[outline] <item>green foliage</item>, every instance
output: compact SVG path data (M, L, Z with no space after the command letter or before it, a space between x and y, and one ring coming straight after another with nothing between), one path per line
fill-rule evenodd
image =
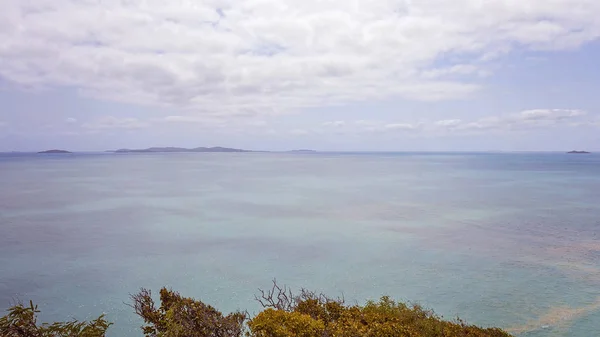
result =
M266 309L248 322L249 331L248 336L253 337L290 337L294 336L311 337L511 337L508 333L496 328L482 328L466 324L459 320L452 322L446 321L437 316L433 312L416 305L409 306L392 300L388 297L383 297L377 302L371 301L363 306L345 304L343 299L333 299L307 291L303 288L299 296L293 296L289 290L278 287L275 282L273 288L270 292L261 291L261 298L257 298Z
M251 336L262 337L303 337L322 336L325 331L325 324L320 320L315 320L309 315L297 312L286 312L286 311L267 308L248 323L249 327L252 332Z
M0 336L5 337L104 337L107 329L111 324L104 319L104 315L102 315L95 320L88 322L80 322L75 320L68 322L58 322L51 324L44 323L38 326L36 315L40 312L31 301L29 307L22 304L18 304L8 309L8 314L0 318Z
M243 335L244 323L247 314L236 312L225 316L213 307L197 300L183 297L176 292L163 288L160 291L161 306L157 309L149 291L143 288L138 294L132 295L133 305L136 313L148 324L142 327L144 335L148 337L239 337Z
M409 305L394 301L388 297L383 297L378 301L370 301L363 305L347 305L343 298L332 299L324 295L302 289L298 296L294 296L289 289L280 287L274 282L271 291L261 291L261 296L256 298L265 308L246 324L247 313L235 312L225 316L213 307L195 299L183 297L178 293L163 287L160 291L160 307L156 306L149 290L143 289L138 293L131 296L133 302L131 306L147 325L142 326L143 334L147 337L240 337L244 336L249 337L510 337L509 334L497 328L483 328L467 324L460 320L446 321L432 312L417 305ZM40 311L30 302L29 307L21 304L11 307L8 314L0 319L0 337L104 337L110 324L102 316L90 322L81 322L75 321L36 325L36 315Z

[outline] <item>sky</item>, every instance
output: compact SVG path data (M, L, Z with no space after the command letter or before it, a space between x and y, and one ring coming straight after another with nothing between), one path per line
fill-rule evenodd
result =
M96 151L157 146L223 146L256 150L312 149L338 151L543 151L600 150L600 19L600 0L127 0L1 0L0 5L0 151L35 151L56 148L77 151Z

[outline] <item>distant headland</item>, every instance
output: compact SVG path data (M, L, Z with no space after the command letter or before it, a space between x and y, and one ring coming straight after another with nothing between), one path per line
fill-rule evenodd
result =
M72 153L72 152L64 150L52 149L54 150L50 150L42 151L38 152L38 154L68 154Z
M297 150L293 150L287 152L294 153L315 153L318 151L307 149L299 149Z
M566 153L570 154L588 154L591 152L583 151L571 151Z
M269 152L278 153L291 153L302 154L317 153L317 150L305 149L297 149L285 151L275 151L253 150L249 150L216 146L217 147L197 147L193 148L175 147L153 147L142 149L131 149L125 148L114 150L107 150L101 152L110 153L241 153L256 152L265 153ZM70 151L58 149L52 149L50 150L40 151L34 153L41 154L73 154Z
M114 151L110 151L108 152L123 153L169 153L192 152L251 152L253 151L232 148L220 147L202 147L192 148L170 147L152 147L145 149L121 149Z

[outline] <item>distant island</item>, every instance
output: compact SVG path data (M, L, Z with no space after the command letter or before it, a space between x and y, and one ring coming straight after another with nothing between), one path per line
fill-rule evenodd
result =
M588 154L591 152L583 151L571 151L566 153L570 154Z
M293 150L287 152L294 153L315 153L318 151L307 149L299 149L297 150Z
M110 151L117 153L165 153L196 152L253 152L246 150L239 149L220 147L200 147L188 149L189 148L171 147L152 147L145 149L121 149L114 151Z
M38 152L38 154L68 154L72 153L72 152L64 150L52 149L54 150L50 150L42 151Z

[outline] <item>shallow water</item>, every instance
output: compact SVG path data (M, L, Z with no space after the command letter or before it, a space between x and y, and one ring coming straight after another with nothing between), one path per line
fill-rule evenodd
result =
M243 153L235 154L160 154L0 155L0 309L17 299L39 303L43 320L87 319L105 312L114 324L108 336L141 336L140 322L124 302L142 286L157 290L165 285L211 304L224 311L259 308L253 297L258 287L269 287L272 277L295 288L306 287L360 302L386 294L398 299L419 302L448 318L459 316L474 324L502 326L520 336L535 337L573 336L588 337L600 331L600 155L537 154L293 154Z

